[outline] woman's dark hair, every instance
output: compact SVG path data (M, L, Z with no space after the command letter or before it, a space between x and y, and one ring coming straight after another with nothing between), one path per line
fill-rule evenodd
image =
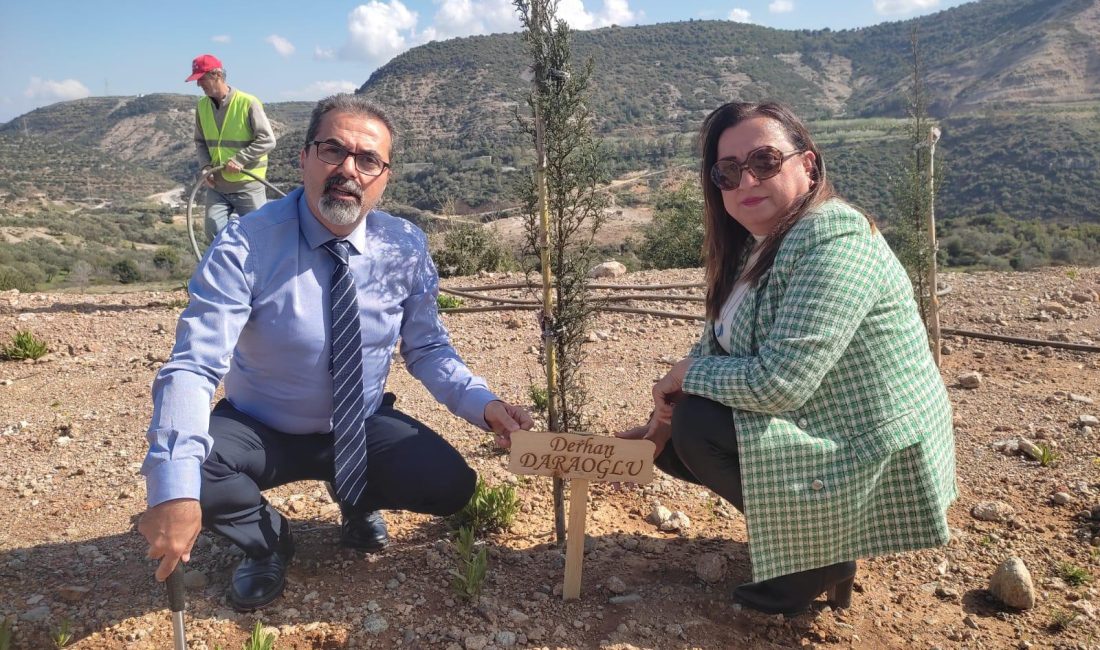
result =
M730 102L710 113L704 121L699 135L702 152L700 175L704 199L705 236L704 245L705 272L707 287L706 312L709 319L716 320L738 277L754 284L771 267L784 236L802 216L837 195L827 177L823 158L804 124L787 106L777 102L752 103ZM814 153L810 190L794 202L787 213L781 216L776 226L761 243L761 252L752 266L740 273L753 239L748 230L729 215L724 207L721 191L710 179L710 171L717 159L718 141L723 132L745 120L763 116L778 122L798 152L810 151Z

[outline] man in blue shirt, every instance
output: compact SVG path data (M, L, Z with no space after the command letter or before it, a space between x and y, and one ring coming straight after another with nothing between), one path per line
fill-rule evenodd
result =
M149 557L160 560L156 579L164 580L180 560L186 561L202 526L228 538L246 553L232 579L228 599L237 610L252 610L280 596L293 547L288 521L265 500L260 491L294 481L312 479L336 482L343 517L341 543L367 552L382 548L389 540L380 509L401 509L444 516L460 510L473 494L476 475L453 447L425 425L394 408L395 396L383 391L397 340L408 371L456 415L496 434L497 445L508 447L512 432L533 425L527 411L499 400L456 354L437 313L438 276L429 255L425 234L410 223L374 208L386 187L396 132L386 114L363 97L344 94L322 99L314 110L300 157L304 186L229 225L219 234L191 278L190 303L180 318L172 357L161 369L153 385L154 412L147 436L151 446L141 471L147 477L148 507L138 527L150 544ZM348 465L341 450L349 399L358 406L353 425L363 458ZM360 331L354 345L331 345L347 332L330 335L330 326L356 320ZM333 381L344 360L350 357L356 365L350 399L343 379ZM210 399L224 376L225 397L209 412ZM345 285L349 295L329 294ZM350 309L339 307L352 292Z

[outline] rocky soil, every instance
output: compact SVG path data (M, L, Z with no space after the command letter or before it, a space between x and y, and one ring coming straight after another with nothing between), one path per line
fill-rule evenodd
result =
M450 588L450 569L457 567L456 545L445 521L415 514L387 513L394 544L378 555L364 556L338 547L338 512L320 483L296 483L268 494L291 518L298 547L285 596L261 613L234 614L224 601L227 579L238 557L225 542L203 533L188 567L187 630L192 648L239 648L257 620L278 636L277 648L783 648L1100 648L1100 425L1100 354L953 337L947 339L942 371L954 403L961 498L950 512L953 540L944 548L862 561L852 609L819 611L788 620L743 611L729 600L730 591L750 576L744 519L708 490L660 477L642 488L593 484L590 493L582 593L578 601L562 602L563 551L554 544L549 479L512 476L487 435L450 416L397 364L389 382L403 408L436 428L457 446L490 484L514 483L523 505L511 530L484 539L491 565L482 596L469 603ZM19 294L0 293L0 345L17 330L28 329L48 342L51 353L37 363L0 361L0 616L14 626L14 648L52 648L51 630L70 620L76 648L168 648L172 640L164 586L155 582L135 522L144 508L144 482L138 473L150 411L149 383L169 353L183 296L172 292ZM1025 274L945 275L944 326L1054 341L1100 345L1100 269L1061 269ZM600 316L588 347L591 431L604 433L638 424L648 411L648 386L693 343L700 329L696 322L614 312ZM524 404L540 373L534 312L486 312L445 316L458 349L504 398ZM630 274L615 282L642 284L700 280L699 271ZM664 531L646 519L658 505L678 514L679 530ZM499 276L452 280L456 287L516 280ZM650 304L659 309L700 311L699 302Z

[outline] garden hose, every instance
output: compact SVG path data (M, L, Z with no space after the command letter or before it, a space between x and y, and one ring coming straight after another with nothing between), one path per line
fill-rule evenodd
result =
M202 258L202 254L194 233L193 214L193 206L195 197L199 189L205 187L206 179L222 169L225 165L217 165L200 172L192 189L186 206L186 226L193 252L197 260ZM286 197L285 192L247 170L242 168L241 172L260 182L275 192L281 197Z

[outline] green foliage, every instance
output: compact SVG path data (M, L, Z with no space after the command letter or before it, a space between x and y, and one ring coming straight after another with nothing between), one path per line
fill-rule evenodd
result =
M30 330L19 330L13 336L11 342L0 351L0 357L11 360L22 360L42 358L48 351L47 343L36 337Z
M444 237L443 248L433 256L442 277L473 275L481 271L493 271L507 269L511 263L507 254L486 228L470 224L461 224L447 232Z
M449 309L461 307L464 303L460 297L441 293L437 297L437 306L441 309Z
M942 222L939 259L944 265L959 269L992 270L1031 270L1038 267L1066 264L1086 266L1100 264L1100 223L1065 223L1016 220L1002 214L953 219Z
M538 412L543 413L547 410L548 404L548 398L546 386L540 386L533 384L529 388L529 398L534 409Z
M142 277L141 271L133 260L128 258L122 258L111 266L111 272L118 281L123 284L128 284L140 281Z
M12 650L13 636L13 618L5 618L0 621L0 650Z
M1059 609L1055 609L1051 616L1051 619L1047 626L1050 631L1055 632L1060 632L1066 630L1074 621L1078 616L1077 612Z
M58 628L51 631L51 638L55 647L59 650L69 645L73 637L71 629L71 622L66 618L61 620Z
M256 621L249 638L242 647L242 650L274 650L276 638L274 634L265 633L262 625L260 621Z
M1038 460L1041 466L1046 467L1056 465L1059 460L1059 454L1056 453L1052 447L1044 443L1040 443L1038 446L1040 453Z
M668 268L694 268L702 265L704 232L703 197L697 183L687 182L674 191L661 194L657 198L652 222L643 231L644 240L638 255L647 268L663 269Z
M25 293L34 291L36 287L34 281L23 272L10 266L2 265L0 268L0 291L5 291L15 289Z
M502 485L491 488L479 477L473 495L464 507L452 517L452 525L456 528L468 527L476 533L502 531L510 528L520 505L514 489L511 485Z
M178 249L167 247L159 247L156 251L153 256L152 260L155 267L169 272L173 271L179 266L181 261Z
M1080 586L1091 582L1092 576L1088 569L1066 562L1061 562L1057 568L1059 577L1067 584L1071 586Z
M451 586L460 597L469 600L480 594L487 572L487 549L483 547L475 551L476 541L473 528L464 527L459 529L457 537L458 563L458 568L451 570L452 578Z

